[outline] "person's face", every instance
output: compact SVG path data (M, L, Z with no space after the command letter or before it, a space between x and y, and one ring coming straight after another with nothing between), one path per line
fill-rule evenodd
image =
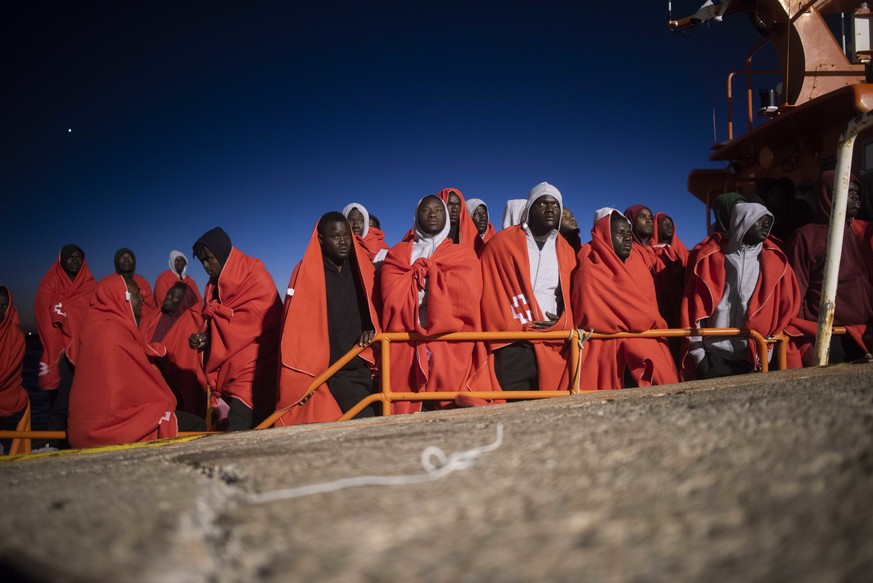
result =
M473 221L477 228L478 233L481 235L487 231L488 223L488 213L485 205L479 205L474 211L472 215Z
M611 237L614 250L616 254L622 261L626 261L630 255L632 248L632 229L629 223L624 219L620 217L616 217L611 220Z
M332 262L337 265L341 265L349 255L352 247L352 236L349 224L343 221L335 221L324 224L324 233L319 233L318 238L322 251L322 255Z
M80 270L84 261L84 255L79 251L74 251L67 259L63 267L66 273L74 277Z
M674 235L675 230L673 221L668 217L663 217L658 225L658 235L659 239L663 242L671 242Z
M764 241L769 233L772 223L772 219L769 215L765 215L756 221L748 230L743 239L743 243L747 245L756 245Z
M125 280L129 294L130 292L130 302L134 316L138 321L141 316L143 300L138 284L132 280Z
M446 222L446 210L442 202L437 198L426 198L419 206L417 213L417 219L419 228L426 234L431 235L439 234L445 226Z
M347 219L351 227L352 233L359 236L363 236L364 228L364 216L356 207L349 212Z
M569 209L565 208L562 210L560 230L565 231L570 231L578 229L578 225L576 220L572 212Z
M119 273L124 274L130 274L134 271L135 261L131 253L127 252L122 252L116 260L116 269Z
M168 291L161 305L161 311L164 313L171 314L176 311L184 298L185 292L183 289L172 287Z
M453 193L450 193L446 205L448 209L449 217L451 224L453 225L458 223L460 217L461 203L460 197Z
M371 216L369 219L369 226L372 228L379 228L379 227L375 219Z
M174 267L177 273L181 274L185 268L187 264L187 262L184 257L178 256L174 261Z
M8 294L5 289L0 291L0 324L5 320L5 316L10 302Z
M544 195L535 200L529 209L527 222L529 227L534 235L542 235L553 229L558 229L561 219L560 204L557 199L549 195Z
M857 185L858 184L850 183L847 202L846 213L847 219L852 219L857 215L861 208L861 195Z
M643 207L637 216L635 222L635 229L642 239L650 238L653 233L653 216L650 209Z
M209 248L202 248L202 255L198 255L198 259L201 261L204 271L212 278L217 278L222 269L222 265Z

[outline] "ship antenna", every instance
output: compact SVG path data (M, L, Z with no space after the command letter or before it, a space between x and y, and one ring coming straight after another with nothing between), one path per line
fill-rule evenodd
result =
M716 128L716 111L714 106L712 109L712 120L713 128L714 144L718 144Z

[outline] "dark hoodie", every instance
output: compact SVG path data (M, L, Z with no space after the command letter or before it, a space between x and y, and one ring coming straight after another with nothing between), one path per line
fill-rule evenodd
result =
M832 196L834 181L834 171L825 171L822 175L817 186L817 223L805 225L796 231L788 246L788 259L796 273L801 295L801 308L798 316L804 320L818 321L823 283ZM863 240L859 234L869 230L865 222L855 219L846 225L843 238L836 299L834 325L866 324L873 320L873 286L870 267L873 263L869 240ZM858 179L852 176L852 182L860 185Z

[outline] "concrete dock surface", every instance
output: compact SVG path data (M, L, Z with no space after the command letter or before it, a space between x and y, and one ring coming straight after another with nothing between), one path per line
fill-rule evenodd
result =
M25 456L0 462L0 575L3 581L338 581L708 581L869 581L873 576L873 363L761 374L505 405L205 437L143 446ZM424 449L440 447L452 466L439 469L438 455L429 456L438 474L428 474L420 461ZM360 486L338 481L368 476L405 483ZM309 493L290 489L313 485L338 490Z

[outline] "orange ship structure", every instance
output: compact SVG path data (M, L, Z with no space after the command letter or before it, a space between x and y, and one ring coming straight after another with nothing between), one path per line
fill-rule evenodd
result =
M675 31L682 31L740 13L744 13L763 38L760 43L750 49L743 68L729 73L727 79L728 136L725 142L714 145L710 160L725 162L724 169L699 169L691 171L688 178L688 190L709 208L716 196L726 192L756 194L756 184L763 179L789 178L797 188L797 197L805 199L822 170L836 169L837 175L827 264L822 309L816 352L816 363L826 364L832 324L839 251L845 225L845 208L850 173L861 175L873 168L873 87L873 69L871 63L871 13L867 3L847 0L724 0L716 4L708 0L694 14L675 21L669 16L668 26ZM737 77L745 79L746 133L735 136L732 114L734 106L733 86ZM754 59L765 47L775 52L780 65L778 69L754 69ZM756 108L754 102L756 89L761 100ZM755 125L755 117L766 120ZM776 86L764 85L776 79Z

